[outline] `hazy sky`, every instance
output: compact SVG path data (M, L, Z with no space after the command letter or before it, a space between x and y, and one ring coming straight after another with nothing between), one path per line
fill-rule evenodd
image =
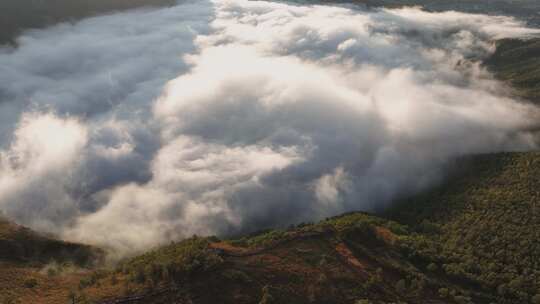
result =
M318 219L348 211L381 209L398 196L424 189L444 176L444 165L450 159L467 154L536 148L532 134L523 131L538 122L539 110L508 98L504 85L496 81L477 62L492 53L494 39L538 34L538 30L528 29L514 19L452 12L430 13L411 8L367 11L351 7L309 6L240 0L218 1L187 1L174 7L114 14L26 33L19 38L20 48L0 50L0 209L20 223L67 238L124 250L140 249L193 234L227 234Z

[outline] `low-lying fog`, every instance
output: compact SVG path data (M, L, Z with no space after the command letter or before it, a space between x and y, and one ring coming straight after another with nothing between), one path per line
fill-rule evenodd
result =
M478 64L493 51L493 40L505 37L522 37L540 33L511 18L453 12L429 13L416 8L367 10L350 6L338 7L238 0L185 1L174 7L114 14L28 32L20 37L18 49L0 49L0 208L7 216L32 228L57 234L66 239L113 247L119 251L143 249L169 240L197 234L229 234L313 220L353 210L376 210L386 207L394 198L426 188L444 176L444 163L464 154L535 149L532 135L525 131L540 120L537 108L509 99L503 86Z

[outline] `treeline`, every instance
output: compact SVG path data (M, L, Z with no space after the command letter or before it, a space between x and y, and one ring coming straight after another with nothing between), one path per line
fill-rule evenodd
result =
M0 3L0 44L14 44L17 36L24 30L34 28L40 28L60 22L73 21L86 17L92 16L112 11L116 11L145 6L156 6L171 5L175 3L175 0L2 0Z

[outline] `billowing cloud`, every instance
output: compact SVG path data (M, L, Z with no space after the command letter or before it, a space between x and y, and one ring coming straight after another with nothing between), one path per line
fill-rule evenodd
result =
M20 48L0 53L0 99L2 163L0 178L0 206L8 215L26 224L61 234L65 238L109 246L124 251L143 248L193 234L226 234L313 220L351 210L379 210L397 197L427 188L444 176L444 165L458 155L536 148L534 136L526 131L539 122L539 111L533 106L513 100L499 83L478 62L491 54L494 39L539 34L511 18L450 12L433 14L415 8L366 10L352 6L340 7L237 0L183 2L171 8L115 14L25 34L20 41Z
M74 119L62 119L50 113L44 114L28 113L23 115L14 135L14 139L10 147L6 150L0 151L0 207L11 215L24 222L31 223L33 227L58 232L62 225L71 217L77 215L78 208L69 193L72 185L71 180L88 140L87 128Z
M3 192L0 196L0 208L10 217L31 227L61 234L81 216L97 211L105 204L100 194L121 185L146 182L151 179L150 164L160 146L159 125L152 120L152 101L160 95L165 83L191 68L182 56L196 51L195 38L208 31L213 10L209 2L187 2L179 6L150 10L141 10L86 19L76 24L61 24L45 30L28 31L19 37L18 48L0 48L0 150L3 156L0 176ZM74 122L84 130L84 146L65 131L73 128ZM26 156L18 161L26 166L13 168L14 154ZM42 133L28 133L29 126ZM78 149L64 149L71 144ZM36 172L38 160L40 172Z
M226 229L228 224L241 225L242 219L228 206L227 199L240 189L260 186L260 178L269 172L282 169L301 159L293 149L284 148L276 152L267 147L252 146L234 147L207 143L188 137L180 136L163 147L152 162L153 180L143 185L129 184L101 194L106 203L102 209L79 220L78 227L67 234L74 239L82 239L99 243L114 244L118 249L131 250L134 244L142 248L155 244L156 240L161 240L165 238L176 239L186 235L215 233L217 228Z

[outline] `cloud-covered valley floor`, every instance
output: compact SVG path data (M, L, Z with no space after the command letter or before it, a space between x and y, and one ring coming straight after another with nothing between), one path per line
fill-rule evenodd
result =
M39 230L57 234L63 238L109 247L123 252L141 249L194 234L230 234L313 220L353 210L381 210L395 198L427 188L443 178L446 162L466 154L537 149L534 135L526 131L538 125L540 110L511 98L505 85L495 80L479 63L493 52L496 38L523 37L540 34L512 18L451 12L429 13L416 8L368 10L351 6L338 7L238 0L186 1L169 8L132 11L87 19L75 24L62 24L43 30L25 32L19 39L18 49L0 48L0 209L10 218Z

